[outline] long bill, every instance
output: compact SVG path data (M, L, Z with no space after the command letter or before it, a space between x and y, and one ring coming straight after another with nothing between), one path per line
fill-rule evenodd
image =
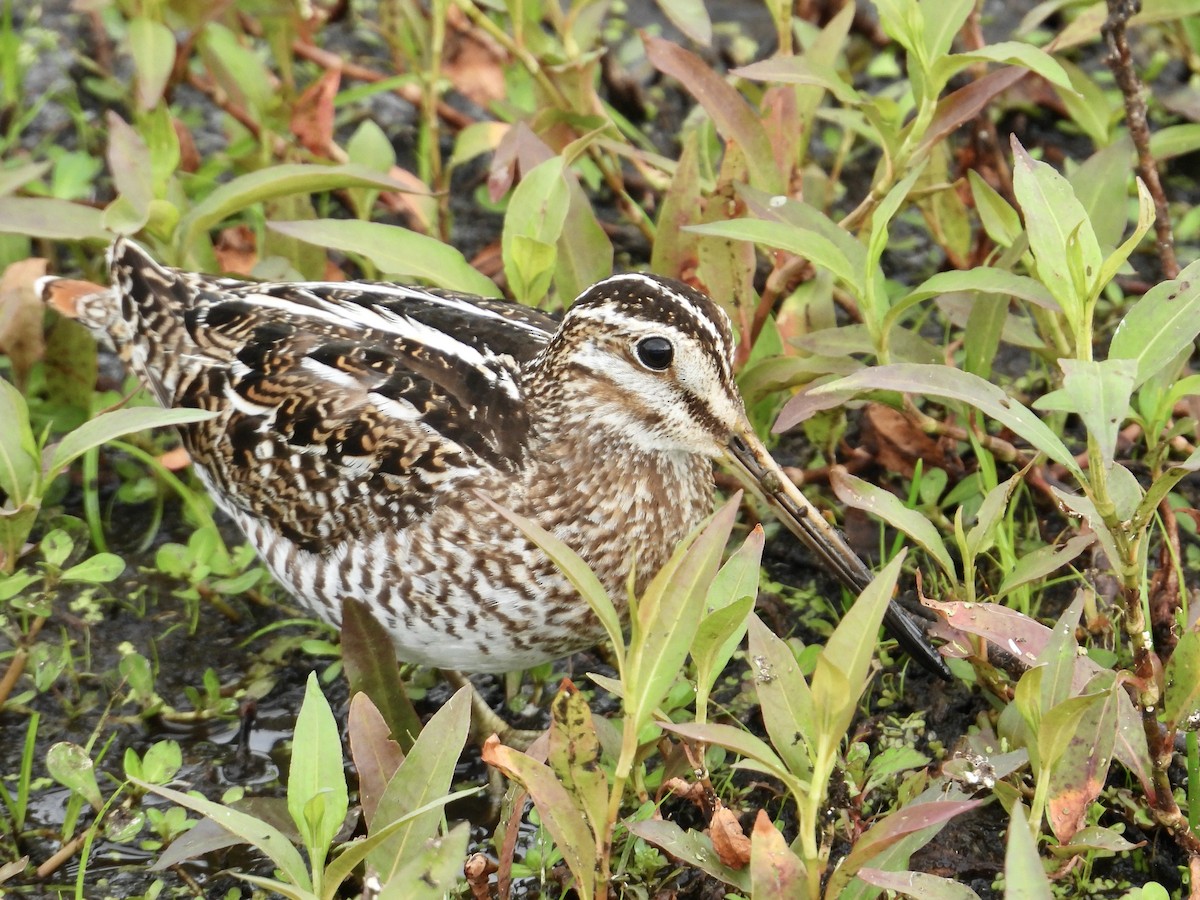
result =
M857 595L871 582L873 574L848 545L835 527L829 524L786 475L757 438L748 422L743 422L731 437L726 454L732 470L749 490L768 504L782 523L831 571L840 582ZM893 600L888 605L883 621L886 629L904 651L930 672L948 681L951 675L942 657L930 644L914 619Z

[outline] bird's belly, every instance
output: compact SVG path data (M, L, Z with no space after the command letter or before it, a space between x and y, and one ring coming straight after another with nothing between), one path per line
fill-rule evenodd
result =
M399 659L418 664L477 672L504 672L527 668L590 647L605 637L603 628L567 579L506 520L485 514L482 521L441 521L436 517L404 530L338 543L317 554L297 546L260 520L243 514L234 516L278 582L321 619L338 626L344 600L349 597L363 601L393 639Z

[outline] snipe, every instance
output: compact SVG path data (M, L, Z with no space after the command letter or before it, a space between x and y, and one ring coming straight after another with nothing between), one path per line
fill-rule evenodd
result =
M614 275L583 292L560 321L525 307L451 292L375 283L258 284L202 276L160 266L133 242L118 239L110 252L112 290L80 301L79 318L110 336L120 354L163 405L214 409L216 417L180 430L199 474L221 507L236 521L281 584L323 619L337 623L344 597L364 599L391 634L401 659L439 667L492 673L523 668L593 645L604 631L553 564L482 497L529 517L570 545L592 567L616 603L624 598L631 564L640 589L713 506L712 459L723 458L842 583L857 593L870 581L870 571L777 467L750 428L731 371L733 342L728 318L711 299L678 282L641 274ZM884 622L906 652L940 675L949 673L912 619L893 603Z

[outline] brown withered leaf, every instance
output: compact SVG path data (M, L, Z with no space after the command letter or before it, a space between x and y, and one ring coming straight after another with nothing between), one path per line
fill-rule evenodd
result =
M724 865L740 870L750 864L751 840L747 837L733 812L726 807L720 805L714 810L707 830L717 856Z
M39 258L30 258L10 264L0 278L0 350L12 360L14 376L19 387L23 388L32 366L43 357L44 349L43 326L43 306L35 290L35 282L47 273L47 260Z
M881 404L871 403L864 409L863 424L864 442L880 466L886 470L910 478L914 475L916 462L921 459L924 469L935 468L947 469L950 463L941 445L922 431L903 413Z
M380 193L377 202L388 210L407 215L409 228L429 235L437 208L437 199L429 191L427 186L413 173L399 166L392 166L388 173L390 179L404 186L408 190L386 191Z
M341 69L333 68L326 70L323 75L306 89L296 101L290 125L291 131L310 152L323 157L329 157L333 139L334 115L334 102L341 79Z
M486 108L505 96L505 81L503 68L507 58L504 49L482 31L474 27L464 13L456 6L451 5L447 13L447 33L445 58L441 70L459 92L481 107Z
M178 166L179 170L188 173L195 173L199 168L202 160L193 135L187 125L177 118L172 118L172 125L179 143L180 160Z
M222 272L249 276L258 262L258 253L255 233L248 226L238 225L221 230L214 245L214 252Z

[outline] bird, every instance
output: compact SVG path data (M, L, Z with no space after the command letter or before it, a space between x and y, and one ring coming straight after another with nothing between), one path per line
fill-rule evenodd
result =
M259 283L193 273L160 264L134 240L121 236L108 249L109 289L78 298L76 316L107 339L161 406L211 410L211 418L178 427L195 470L219 507L236 523L277 581L316 616L337 626L345 598L362 599L387 631L402 661L478 673L517 671L585 649L604 640L605 630L562 573L498 507L523 515L562 540L590 566L623 616L630 583L640 593L677 546L714 508L713 460L724 460L841 583L857 595L872 579L871 571L783 472L755 435L733 377L734 340L729 317L713 299L680 281L638 272L612 275L584 291L560 318L519 304L440 289L379 282ZM915 621L892 600L883 621L904 651L943 679L950 671Z

